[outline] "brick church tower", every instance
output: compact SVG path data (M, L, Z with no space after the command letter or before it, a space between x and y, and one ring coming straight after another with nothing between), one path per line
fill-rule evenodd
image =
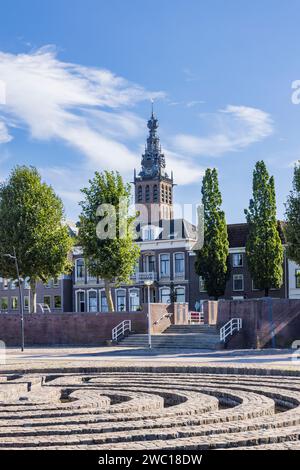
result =
M171 220L173 217L173 172L170 178L165 170L165 157L161 150L160 140L157 134L158 125L158 121L153 112L152 107L152 113L147 125L149 130L149 134L145 148L145 152L142 156L141 166L141 170L137 176L134 170L135 202L138 210L144 207L148 210L141 213L140 220L146 223L155 224L160 220Z

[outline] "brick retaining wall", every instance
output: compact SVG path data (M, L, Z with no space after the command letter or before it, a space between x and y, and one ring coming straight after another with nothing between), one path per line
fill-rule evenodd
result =
M243 326L242 330L231 338L227 346L231 349L248 348L256 348L271 347L272 343L271 324L268 300L258 299L257 300L229 301L219 301L218 305L217 322L217 327L219 328L232 318L242 318L243 322ZM275 336L276 347L291 347L292 342L296 340L300 340L300 301L291 299L272 299L272 320Z
M148 328L147 315L147 305L143 305L143 311L137 312L95 313L49 313L25 314L25 343L27 346L40 345L94 345L105 344L107 340L111 340L111 332L114 327L126 319L132 319L132 330L136 333L146 333ZM0 314L0 340L4 341L7 346L16 346L20 344L20 314ZM153 326L152 333L159 333L165 330L174 320L174 316L168 318L164 318L157 324L153 324L159 319L167 313L172 313L174 310L174 304L151 304L151 314Z

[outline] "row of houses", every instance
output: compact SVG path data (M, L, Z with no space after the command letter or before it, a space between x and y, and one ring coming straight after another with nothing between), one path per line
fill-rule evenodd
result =
M148 122L149 132L139 174L134 171L135 202L137 206L145 208L139 220L139 229L140 237L138 241L141 251L139 262L129 285L121 285L112 289L116 311L139 311L143 303L148 301L147 295L148 289L145 285L145 280L152 281L149 301L166 303L174 301L188 303L190 310L198 310L203 300L208 299L203 280L195 272L195 253L194 249L197 237L196 227L185 219L174 219L173 208L173 175L169 176L165 170L165 158L161 151L161 147L157 133L158 122L153 112ZM90 275L86 267L80 246L73 249L73 272L69 275L64 275L59 278L37 286L37 298L38 310L42 311L49 308L52 312L104 312L108 310L103 281ZM258 290L252 280L248 269L245 249L248 232L248 224L233 224L228 226L229 247L231 271L227 284L224 299L245 299L262 297L265 293ZM283 266L283 283L281 289L271 289L272 297L289 298L300 298L300 268L285 256ZM16 312L20 309L18 292L15 281L0 278L0 312ZM30 286L25 281L23 288L25 312L30 310Z

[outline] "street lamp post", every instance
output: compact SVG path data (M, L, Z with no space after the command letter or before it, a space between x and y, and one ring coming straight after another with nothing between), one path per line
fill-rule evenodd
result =
M15 261L15 264L18 282L19 291L21 315L21 350L23 353L24 349L24 317L23 300L23 296L22 292L21 281L19 273L19 269L18 262L16 254L15 247L13 247L13 255L9 254L4 254L3 256L9 257L11 259Z
M147 286L148 296L148 345L150 350L152 347L151 330L152 324L151 319L151 315L150 296L150 288L153 283L153 281L149 279L150 280L145 280L144 284Z

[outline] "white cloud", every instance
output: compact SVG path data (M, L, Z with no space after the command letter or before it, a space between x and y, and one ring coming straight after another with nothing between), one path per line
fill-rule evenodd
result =
M0 121L0 144L2 143L6 143L12 140L12 138L9 134L8 129L5 123L4 123Z
M131 169L137 162L137 155L127 147L127 141L138 135L139 117L125 109L141 101L164 96L161 92L151 93L139 85L133 84L107 70L88 67L59 61L53 48L41 48L36 53L15 55L0 52L0 78L6 85L6 106L2 108L7 117L7 122L13 118L17 126L27 128L34 139L42 140L59 139L83 153L88 159L91 166L117 168L122 171ZM2 124L0 134L3 142L8 141L7 128Z
M152 92L113 74L109 71L60 61L57 57L55 49L47 47L32 53L15 55L0 52L0 81L5 83L5 105L1 104L0 129L0 144L7 143L13 138L14 128L21 128L27 130L32 139L40 141L60 141L78 151L82 156L82 163L75 168L72 161L56 162L39 162L43 178L51 184L64 200L67 212L74 214L75 205L82 198L79 189L86 185L95 170L101 170L105 168L118 169L127 177L131 174L134 167L140 168L140 157L139 144L143 142L146 134L145 122L134 111L134 107L141 101L164 97L163 92ZM169 149L165 151L168 168L173 170L176 184L189 184L200 180L204 172L197 160L197 155L216 156L241 149L272 134L272 121L268 114L258 109L242 106L228 106L224 110L220 110L217 114L220 130L207 137L185 134L165 137L170 142ZM185 107L190 108L202 103L201 101L181 102ZM185 72L187 80L194 80L198 78L187 68Z
M186 103L186 107L190 108L196 106L200 104L204 104L205 102L206 101L198 100L191 100L193 101L189 101Z
M192 160L184 158L183 156L177 153L167 149L165 153L167 165L167 171L170 173L172 170L174 174L174 179L175 183L180 185L189 184L201 181L202 176L204 175L205 169L201 168L197 163Z
M207 137L202 137L186 134L178 134L174 141L176 146L181 150L195 156L219 156L226 153L240 150L271 135L273 131L273 125L272 120L269 114L259 109L245 106L235 106L229 105L224 109L218 112L217 117L220 127L219 131Z

